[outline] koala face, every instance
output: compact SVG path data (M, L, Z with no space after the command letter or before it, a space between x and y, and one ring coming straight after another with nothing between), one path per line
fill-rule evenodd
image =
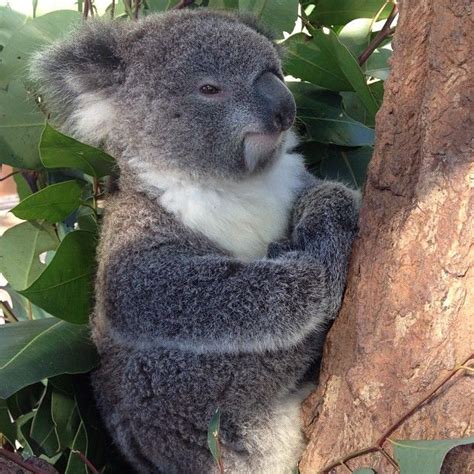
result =
M187 170L198 176L240 177L264 167L276 154L284 139L284 133L292 125L295 114L294 100L283 82L280 62L276 49L268 39L245 25L226 16L195 14L181 15L178 23L172 15L145 20L135 32L128 51L124 83L120 89L118 106L127 126L138 131L134 145L137 155L151 165L157 162L169 169Z
M185 10L152 16L131 25L92 23L69 43L56 48L56 55L60 53L63 58L37 57L36 76L43 76L48 64L61 64L62 76L69 85L69 91L54 91L54 96L77 94L75 109L67 119L82 139L89 139L100 130L102 117L104 124L101 139L123 166L139 165L148 169L185 172L195 178L242 178L263 168L277 156L295 117L295 103L283 80L278 52L269 38L237 17L203 10ZM86 128L92 129L89 138Z

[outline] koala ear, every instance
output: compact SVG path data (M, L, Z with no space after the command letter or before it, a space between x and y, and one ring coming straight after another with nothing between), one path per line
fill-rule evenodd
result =
M54 114L55 120L63 131L91 144L99 145L106 137L114 117L114 90L123 81L125 67L119 51L125 31L122 22L113 22L89 21L67 39L54 44L39 52L32 59L30 69L30 77L38 86L38 91L44 99L46 108Z

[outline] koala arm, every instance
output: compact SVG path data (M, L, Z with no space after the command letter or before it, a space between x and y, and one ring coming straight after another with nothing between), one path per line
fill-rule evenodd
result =
M341 185L339 205L334 202L334 190L320 183L307 189L299 198L294 213L294 229L290 247L276 256L248 263L222 254L197 255L175 241L159 244L150 236L139 243L110 255L102 267L105 290L102 295L110 325L110 334L122 343L147 347L157 346L202 352L234 352L285 349L295 345L312 332L325 329L330 319L335 317L343 292L348 257L355 230L356 213L351 191Z
M146 347L156 346L201 352L232 352L273 350L290 347L318 328L323 329L328 321L329 295L325 270L315 257L302 252L292 252L276 260L265 259L250 263L222 255L193 255L167 245L162 247L149 247L138 252L124 252L106 271L106 304L110 325L110 334L122 343Z

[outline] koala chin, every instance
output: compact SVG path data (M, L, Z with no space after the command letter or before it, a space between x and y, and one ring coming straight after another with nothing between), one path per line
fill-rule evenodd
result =
M81 140L102 147L116 158L120 171L118 190L107 197L98 253L95 308L91 318L92 335L100 355L100 364L93 376L94 394L106 428L134 471L141 473L218 473L207 444L208 424L216 408L220 409L222 458L226 473L289 473L295 468L304 447L298 408L307 391L308 370L312 377L328 327L337 314L343 292L351 246L357 230L359 194L339 183L317 180L305 170L302 157L293 151L297 141L291 129L295 116L295 101L283 81L280 53L267 31L251 18L197 9L173 11L134 22L88 21L70 36L35 55L30 71L58 127Z

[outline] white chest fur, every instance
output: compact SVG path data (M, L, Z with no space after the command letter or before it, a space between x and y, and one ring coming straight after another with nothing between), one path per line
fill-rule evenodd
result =
M304 170L302 159L298 154L283 153L270 169L240 182L215 182L208 184L194 183L184 179L150 170L140 172L139 175L148 192L159 191L158 198L164 208L175 215L189 228L204 235L220 247L237 257L248 260L265 257L269 243L284 238L288 225L289 217L297 190L300 186Z

